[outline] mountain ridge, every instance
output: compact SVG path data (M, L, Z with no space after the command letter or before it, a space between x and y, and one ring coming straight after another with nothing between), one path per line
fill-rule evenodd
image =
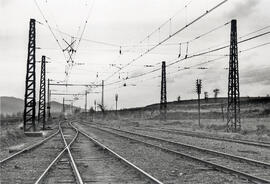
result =
M1 96L0 99L0 114L6 115L10 115L20 113L22 113L24 109L24 100L20 98L9 96ZM52 101L51 104L51 112L61 112L63 107L64 106L60 103L55 101ZM69 105L65 105L66 108L70 107ZM36 108L38 108L38 100L37 103ZM38 112L37 110L36 112Z

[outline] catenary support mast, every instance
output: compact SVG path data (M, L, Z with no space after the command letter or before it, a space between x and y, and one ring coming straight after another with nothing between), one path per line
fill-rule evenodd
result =
M160 119L162 120L166 120L167 116L167 98L166 81L166 63L164 60L162 63L161 83L161 92L160 109Z
M38 120L39 123L42 123L43 130L45 129L46 117L46 57L44 56L42 56L41 63L41 67L40 84L39 102Z
M241 130L240 111L240 102L239 81L239 77L238 58L238 54L237 33L237 21L232 19L231 24L230 47L229 69L228 84L228 96L227 117L227 131L230 132L237 132Z
M30 19L29 32L28 49L27 64L26 77L25 88L24 105L24 109L23 124L24 132L29 131L30 131L31 128L33 132L34 131L36 130L35 118L36 112L35 108L36 104L36 95L35 91L36 87L36 79L35 75L36 63L35 50L36 52L36 34L35 23L35 19Z

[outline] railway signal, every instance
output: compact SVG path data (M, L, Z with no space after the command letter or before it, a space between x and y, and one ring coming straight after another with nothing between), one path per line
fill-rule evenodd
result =
M213 90L214 94L214 98L216 102L217 100L218 95L220 92L220 90L217 88Z
M198 123L200 127L200 97L202 85L201 83L201 79L197 79L196 82L196 91L198 95Z

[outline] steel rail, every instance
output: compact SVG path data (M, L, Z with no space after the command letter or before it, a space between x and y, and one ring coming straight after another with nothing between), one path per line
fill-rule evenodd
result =
M129 161L118 154L112 150L95 139L84 132L85 131L80 130L72 124L70 123L71 126L83 135L89 139L97 145L101 147L106 150L117 158L121 160L131 167L138 171L142 174L148 178L152 181L158 184L162 184L164 183L160 181L149 174L140 168Z
M203 138L208 139L217 140L221 141L237 143L249 145L261 147L270 148L270 142L260 141L254 141L246 139L238 139L222 137L215 137L207 135L203 135L202 133L189 131L182 130L178 130L162 128L158 129L159 128L146 128L148 129L135 128L138 130L149 131L147 130L161 131L165 131L171 133L177 133L188 136ZM103 126L103 127L110 128L112 127L107 126ZM98 125L93 123L92 123L92 125Z
M196 146L183 143L167 140L165 139L152 136L146 135L141 134L128 131L124 130L122 130L114 128L107 128L113 130L126 133L151 139L161 141L168 143L174 144L179 146L183 146L189 148L195 149L200 151L207 152L211 154L219 155L219 156L221 155L225 157L231 158L235 160L243 161L248 162L252 164L259 165L261 165L265 167L269 167L270 169L270 163L266 162L264 162L248 158L234 155L227 153L217 151L209 149Z
M138 142L157 148L161 150L188 158L192 160L194 160L206 165L210 166L220 171L227 173L227 172L235 175L236 174L241 177L242 177L251 181L262 183L270 183L270 180L269 180L262 178L246 173L221 165L217 164L207 161L201 159L193 156L182 153L178 151L173 150L157 145L145 142L137 139L122 135L116 133L105 129L93 126L90 127L92 127L105 132L121 137L126 138L124 139L132 140Z
M0 161L0 165L9 160L21 154L31 150L41 145L53 137L59 133L59 130L56 131L56 132L44 139L38 142L23 149L22 150L15 153L14 154L7 157Z
M176 130L161 128L162 129L151 128L147 128L150 130L161 131L165 131L171 133L178 133L184 135L196 137L208 139L210 139L222 141L238 143L243 144L255 146L261 147L270 148L270 142L256 141L247 140L241 139L236 139L221 137L214 137L206 135L202 135L202 134L189 131L180 130Z
M73 170L75 174L76 179L79 184L83 184L83 181L80 174L75 162L73 157L69 148L70 148L70 144L68 145L66 141L61 127L59 123L59 127L62 138L66 147L67 152L68 150L69 157L71 161L71 165ZM72 140L75 140L76 139L78 135L78 131L76 129L76 134L74 139Z
M35 184L37 184L41 183L41 182L45 177L48 173L49 171L52 167L61 157L62 155L63 157L64 152L73 144L76 139L78 135L78 132L76 132L76 134L73 138L69 144L65 145L65 147L55 158L49 165L45 170L36 181ZM62 129L60 129L60 122L59 124L59 130L61 134L61 135L63 139Z

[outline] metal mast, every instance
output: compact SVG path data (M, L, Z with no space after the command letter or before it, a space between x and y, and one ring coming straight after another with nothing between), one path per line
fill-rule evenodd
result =
M228 131L236 132L241 130L240 111L240 102L239 81L239 76L238 59L238 55L237 34L237 21L232 19L231 24L230 47L229 71L228 82L228 96L227 117L227 131L230 132Z
M167 116L167 96L166 92L167 94L166 87L166 63L164 60L162 63L161 83L161 92L160 109L160 119L162 120L166 120Z
M40 85L39 102L38 120L38 122L43 124L43 131L45 128L46 110L46 63L45 56L42 56L41 63L41 68Z
M26 79L25 86L24 107L24 114L23 118L24 122L24 131L29 131L31 128L34 132L36 130L35 121L35 109L36 101L35 96L36 98L35 89L36 88L35 81L35 66L36 60L35 56L36 44L36 40L35 19L30 19L29 30L28 51L27 62Z

